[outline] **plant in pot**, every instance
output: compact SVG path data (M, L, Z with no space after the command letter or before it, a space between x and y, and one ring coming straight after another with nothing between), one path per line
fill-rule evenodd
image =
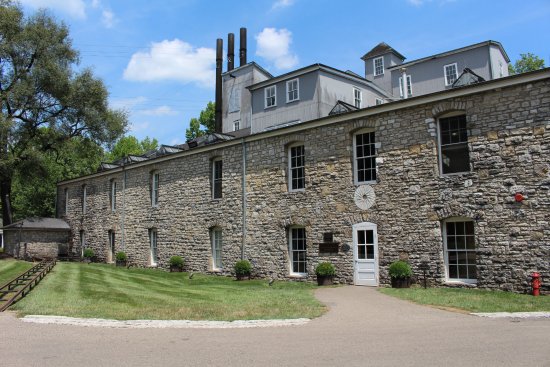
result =
M88 263L92 262L92 259L95 255L93 250L89 248L85 248L83 252L83 261L86 263Z
M247 260L241 260L236 262L234 268L236 275L237 280L242 280L245 278L251 279L250 278L252 268L251 263Z
M335 274L335 269L334 265L329 262L322 262L317 265L315 269L315 272L317 276L317 281L319 286L328 285L332 285L333 283L333 278Z
M393 288L410 288L410 282L412 271L410 265L406 262L401 260L392 263L389 267L389 274L391 278L391 284Z
M169 260L170 272L183 272L184 261L182 257L180 256L172 256Z
M125 252L124 252L121 251L116 254L116 266L125 267L127 263L127 256Z

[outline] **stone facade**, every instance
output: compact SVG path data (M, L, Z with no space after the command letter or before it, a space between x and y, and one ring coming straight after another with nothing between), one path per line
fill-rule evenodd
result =
M69 251L69 231L63 231L27 230L18 231L18 229L4 230L5 251L9 254L17 258L28 259L48 259L55 258L60 254L67 254Z
M133 265L146 266L151 263L149 231L155 229L158 235L158 266L165 268L170 257L177 254L184 257L187 271L213 272L210 229L221 228L223 236L221 275L232 275L234 263L243 255L253 263L253 276L290 279L289 228L300 226L305 228L307 249L307 275L299 279L315 280L314 268L319 262L330 261L336 266L338 283L354 283L353 225L364 221L377 224L379 284L389 284L388 265L395 260L407 259L416 277L421 276L420 261L429 261L429 283L447 284L442 227L445 219L466 218L474 222L476 254L477 287L526 292L530 289L530 272L539 271L543 278L543 292L550 291L550 164L550 72L544 71L532 76L521 76L465 88L461 91L448 91L309 122L289 128L195 149L62 183L58 187L58 208L68 210L58 215L71 223L75 251L79 251L79 233L84 230L86 247L92 247L100 260L112 260L107 231L115 232L115 252L124 250ZM466 115L471 172L451 175L440 175L437 131L438 117L457 112ZM355 133L363 129L376 132L377 180L371 186L376 194L376 204L367 210L360 210L354 202L353 141ZM293 193L288 190L288 146L298 141L305 146L305 190ZM212 199L210 178L215 157L223 161L223 199ZM325 233L332 233L339 252L326 255L319 254L319 246ZM150 199L152 172L160 173L159 202L155 208ZM112 179L117 182L116 211L111 210L109 195ZM82 213L83 184L87 191L86 214ZM513 198L516 193L522 193L526 200L518 202ZM65 189L70 199L65 203Z

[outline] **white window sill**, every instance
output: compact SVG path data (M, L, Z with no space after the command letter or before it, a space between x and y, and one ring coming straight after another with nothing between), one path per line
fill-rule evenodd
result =
M289 103L296 102L297 102L301 99L297 98L299 99L289 100L286 101L287 105Z
M217 269L212 269L211 272L216 273L222 273L222 269L220 268L215 268Z
M304 189L297 189L289 190L288 192L292 194L293 193L301 193L306 191L305 187Z
M355 186L366 185L370 185L377 184L377 181L375 180L373 181L356 182L355 181Z
M274 106L266 106L265 105L264 110L271 109L276 107L276 105L272 105Z
M149 263L148 268L157 268L158 266L158 264L156 263L154 264L150 264Z
M469 280L463 279L465 280L446 279L444 283L446 285L457 285L476 286L477 284L477 280Z
M307 273L292 273L288 276L290 277L288 278L301 279L307 278Z

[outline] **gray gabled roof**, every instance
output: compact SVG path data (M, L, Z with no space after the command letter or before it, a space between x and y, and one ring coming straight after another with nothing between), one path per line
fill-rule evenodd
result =
M246 64L224 72L220 75L224 76L249 67L253 67L255 68L266 76L266 77L271 78L274 76L265 69L255 62L253 61Z
M393 48L384 42L381 42L376 46L360 58L363 60L367 60L367 59L386 54L387 53L393 53L397 56L401 58L403 60L405 60L405 56L404 56L398 52Z
M13 230L17 229L28 230L36 230L40 229L45 230L65 230L69 231L70 227L68 223L61 219L56 218L30 217L3 227L4 230Z

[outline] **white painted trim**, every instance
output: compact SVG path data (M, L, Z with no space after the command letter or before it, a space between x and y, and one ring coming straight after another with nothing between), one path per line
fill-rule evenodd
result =
M411 75L407 74L407 89L411 89L409 90L411 91L407 98L411 98L413 95L412 84L412 80ZM402 77L399 77L399 82L400 96L402 99L403 95L403 81Z
M288 103L295 102L300 100L300 93L299 82L299 78L295 78L286 82L286 103ZM296 85L297 97L296 99L289 100L289 84L290 84L295 81L296 81Z
M355 262L357 259L357 240L358 242L357 233L358 230L373 230L374 253L374 257L376 270L376 286L379 286L379 260L378 249L379 245L378 243L377 224L370 222L363 222L352 225L352 235L353 257L354 265L353 269L354 277L354 284L357 284Z
M352 97L353 105L359 109L361 109L363 106L363 98L362 91L360 88L353 86L353 92ZM355 101L355 92L358 91L359 93L359 106L356 106Z
M149 252L150 261L149 265L152 266L157 266L158 250L158 232L156 228L150 228L149 231L149 242L150 247ZM155 252L153 250L154 248Z
M117 186L116 181L114 178L110 180L110 204L111 212L116 212L116 196Z
M384 57L382 56L378 57L373 59L373 75L376 76L384 75ZM382 72L378 74L376 72L376 61L378 60L382 60Z
M474 225L474 242L476 238L475 222L472 218L464 217L452 217L441 221L441 229L443 250L445 273L445 283L454 284L477 284L477 279L467 279L457 278L449 279L449 271L447 243L446 222L472 222ZM477 268L477 258L476 260L476 270ZM477 249L472 251L477 252Z
M264 88L264 109L272 108L277 106L277 90L276 85L271 85L273 86L268 86ZM268 95L267 96L268 90L269 90L273 89L274 93L272 97L274 97L274 104L270 106L267 105L267 101Z
M445 86L450 86L457 80L458 76L458 71L457 62L445 65L444 66L444 78ZM447 67L451 67L449 66L454 66L455 68L455 79L453 82L449 83L447 81L447 71L446 73Z
M217 157L211 160L211 162L212 167L211 168L211 198L214 200L218 200L223 198L223 162L222 157ZM222 162L221 177L222 186L221 195L220 197L215 197L215 183L216 171L216 167L215 163L219 161L220 161Z
M161 190L160 189L160 174L158 171L154 171L152 172L151 173L151 206L154 208L158 207L158 192L155 191L155 180L157 184L157 191ZM154 178L157 177L156 179Z
M447 173L443 173L443 160L441 148L441 140L442 142L441 134L440 119L445 118L457 116L466 115L466 111L452 111L452 112L444 114L438 117L436 121L437 139L438 162L439 168L439 173L440 177L444 177L472 173L470 165L470 170L466 171L458 172ZM470 158L470 154L469 148L468 141L465 142L468 146L468 155ZM467 133L469 138L468 130L467 128Z
M288 191L291 192L301 192L305 191L305 157L306 159L305 152L305 146L304 142L297 142L288 146L288 152L287 156L288 162L287 166L288 174ZM297 147L299 146L303 146L304 148L304 188L298 189L292 189L292 178L293 180L292 172L292 168L291 164L292 158L291 152L293 147Z
M307 234L304 226L297 225L293 225L288 227L288 247L289 269L289 276L293 278L302 278L307 277L307 257L308 259L307 252ZM293 258L292 253L293 255L292 244L292 229L304 229L305 241L306 264L305 262L306 272L302 273L298 272L293 272Z
M358 181L358 169L357 165L356 146L356 136L360 134L375 132L375 141L376 139L376 134L375 129L371 128L365 128L354 132L352 137L353 143L353 173L354 185L371 184L376 184L376 180L366 181ZM375 155L375 163L376 161L376 156L378 155ZM375 145L375 149L377 149L376 144Z
M223 266L222 256L223 244L223 234L222 229L218 227L215 227L211 229L211 249L212 267L212 271L218 272L222 270ZM216 258L217 260L216 253L216 237L219 232L219 243L220 257L219 259L221 267L216 266Z

